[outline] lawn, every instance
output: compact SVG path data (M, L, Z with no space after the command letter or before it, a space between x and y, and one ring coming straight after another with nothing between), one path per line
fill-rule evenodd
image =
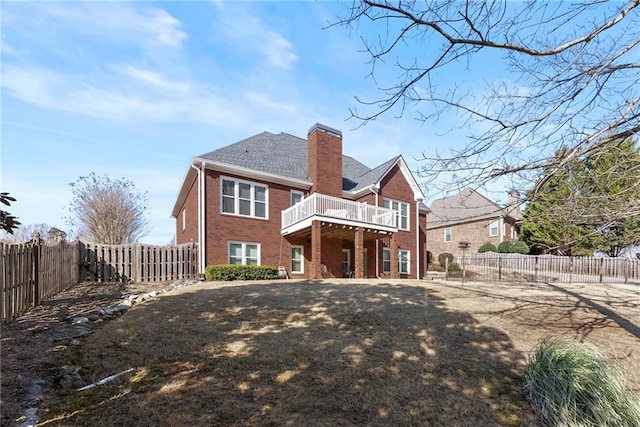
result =
M537 418L522 395L521 386L528 355L540 340L555 335L593 343L624 366L630 388L640 391L640 334L640 289L636 287L490 283L459 283L432 281L359 281L295 282L204 283L172 291L135 307L61 353L59 362L80 365L84 379L90 383L132 367L135 371L91 390L60 393L40 421L45 425L72 425L201 426L290 425L294 426L413 425L475 426L480 425L537 425Z

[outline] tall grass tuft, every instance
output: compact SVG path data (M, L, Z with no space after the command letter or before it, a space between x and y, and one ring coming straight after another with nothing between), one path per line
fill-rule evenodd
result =
M628 427L632 426L640 427L640 400L624 388L623 375L621 369L607 358L594 346L572 341L545 341L537 349L530 360L525 376L524 391L527 398L534 408L541 416L543 423L550 426L585 427L589 426Z

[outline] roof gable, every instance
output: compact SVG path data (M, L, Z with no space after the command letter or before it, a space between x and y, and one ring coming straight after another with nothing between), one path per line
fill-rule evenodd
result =
M430 207L431 211L427 217L427 228L435 228L453 224L483 219L497 218L501 215L506 216L505 209L474 190L470 188L465 188L458 194L433 201Z

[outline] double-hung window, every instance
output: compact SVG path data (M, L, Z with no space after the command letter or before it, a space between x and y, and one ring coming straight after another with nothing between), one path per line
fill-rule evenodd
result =
M401 249L398 252L398 266L397 266L399 274L409 274L410 255L410 251ZM390 248L383 248L383 272L387 273L391 272L391 252Z
M236 242L229 242L229 264L246 265L260 265L260 243Z
M388 273L391 271L391 253L389 248L383 248L383 272Z
M407 274L409 273L410 251L406 250L399 250L398 259L398 272L402 274Z
M444 231L444 242L451 242L452 238L452 235L451 228L445 228Z
M410 229L409 222L409 204L407 203L394 200L390 199L383 199L383 207L395 210L397 213L397 225L399 229L408 231Z
M497 220L490 223L489 230L489 235L492 237L498 236L499 227L499 223L498 220Z
M222 188L221 195L221 208L223 213L267 219L267 205L268 187L264 185L227 178L222 178L221 183Z

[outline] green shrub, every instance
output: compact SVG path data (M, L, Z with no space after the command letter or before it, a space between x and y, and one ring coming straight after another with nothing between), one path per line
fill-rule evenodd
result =
M493 252L497 252L497 249L495 245L489 242L486 242L488 243L484 243L478 250L478 253Z
M500 253L513 253L513 245L511 242L507 241L503 241L498 245L497 250Z
M527 244L523 241L520 241L520 240L513 243L512 248L514 253L523 254L527 254L531 251L530 250Z
M449 265L452 261L453 263L454 258L453 254L444 252L438 255L438 261L441 266L445 266L446 261L444 260L448 259Z
M604 356L597 348L587 344L570 341L546 341L539 346L528 364L525 376L524 391L527 398L534 408L541 416L543 423L554 426L640 426L640 401L624 388L621 370Z
M448 267L448 271L460 271L461 269L461 268L457 262L453 261L449 263Z
M211 281L254 280L277 279L279 278L278 267L268 266L240 265L211 265L206 267L205 272L206 280Z

